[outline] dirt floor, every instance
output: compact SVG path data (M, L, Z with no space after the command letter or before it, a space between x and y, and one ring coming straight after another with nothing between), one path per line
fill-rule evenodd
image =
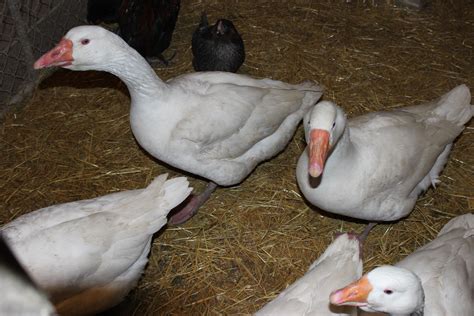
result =
M171 47L164 55L170 56L176 50L176 56L169 67L158 68L157 72L164 80L192 70L190 41L202 10L206 10L211 21L223 17L233 20L245 41L247 56L241 73L296 83L310 78L327 87L323 99L336 101L352 117L371 111L421 103L436 98L462 82L474 88L474 1L439 1L421 12L394 7L390 4L368 1L184 1ZM301 126L283 154L260 165L246 181L237 187L219 189L192 220L182 226L165 228L154 240L149 265L138 287L110 315L193 315L248 314L254 312L303 274L332 240L335 232L363 230L364 223L350 222L312 208L303 200L295 180L296 161L305 147ZM43 82L24 108L8 114L1 126L0 187L0 223L5 223L22 214L52 204L94 197L112 192L146 186L154 176L166 172L174 176L182 174L180 170L172 170L147 155L136 143L130 130L128 116L130 100L125 86L115 77L101 73L60 70ZM440 228L452 217L474 211L474 122L471 122L456 143L439 185L422 196L410 216L396 223L375 226L364 248L365 271L378 265L395 262L435 237ZM206 183L190 175L191 183L198 192Z

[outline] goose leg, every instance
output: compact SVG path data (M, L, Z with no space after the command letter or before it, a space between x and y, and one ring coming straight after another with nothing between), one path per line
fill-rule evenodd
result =
M209 182L206 187L204 191L198 195L192 195L189 199L185 200L184 206L178 206L175 212L170 217L168 221L168 225L178 225L184 223L196 214L198 210L209 198L212 193L216 190L217 186L214 182Z
M373 227L377 225L377 223L373 222L372 222L368 224L367 225L361 233L350 232L348 233L352 238L356 238L361 242L363 243L366 239L369 233L372 229ZM334 235L337 236L344 234L344 232L338 232Z
M349 238L355 238L359 241L359 245L360 255L359 253L360 258L362 258L363 250L363 245L368 235L373 228L373 227L377 225L378 224L374 222L370 222L372 223L367 224L362 233L356 234L358 233L347 233L349 234Z
M364 242L366 239L369 233L372 229L373 227L377 225L378 224L374 222L370 222L365 228L363 232L358 235L359 240L362 242Z

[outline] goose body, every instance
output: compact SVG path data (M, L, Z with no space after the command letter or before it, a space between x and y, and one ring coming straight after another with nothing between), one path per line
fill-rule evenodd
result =
M420 316L444 316L448 315L465 316L474 315L474 214L467 214L457 217L448 222L433 241L420 248L394 266L385 266L379 267L370 272L358 281L342 289L335 292L331 295L331 303L360 306L364 310L373 312L377 311L399 316L415 315ZM357 297L350 293L359 293Z
M0 283L2 287L2 298L0 301L0 315L31 316L46 316L55 315L55 310L45 294L37 287L13 254L10 248L0 235Z
M158 176L146 189L120 192L93 199L51 206L26 214L3 226L0 231L11 247L15 255L37 284L47 292L61 315L81 315L97 313L118 304L137 283L147 262L153 234L166 224L168 212L186 198L191 191L185 178L166 179L166 175Z
M309 145L300 157L297 167L297 178L300 189L309 202L326 211L355 218L373 221L392 221L407 216L412 210L419 195L431 185L436 185L438 176L446 162L453 143L473 114L474 108L470 104L471 95L466 85L460 85L438 99L426 104L367 114L346 121L345 116L341 108L330 102L320 102L305 116L306 138Z
M259 162L270 158L283 149L291 138L299 122L311 103L315 101L315 94L302 91L303 87L285 85L284 89L270 88L268 82L274 86L274 82L257 80L228 73L219 73L218 78L211 72L180 76L166 83L172 88L167 97L172 99L171 103L163 102L163 107L146 107L133 103L130 115L132 129L140 145L155 157L176 167L204 177L220 185L226 186L238 184L252 171ZM158 100L165 96L157 96ZM315 93L319 99L320 93Z
M207 72L186 74L164 82L158 78L154 71L142 57L118 36L98 26L80 26L70 30L58 46L41 57L35 64L35 68L42 68L55 65L74 70L99 70L109 72L119 77L128 87L131 97L130 121L133 133L142 147L155 157L173 166L203 177L223 186L238 184L253 170L258 163L272 157L284 148L292 136L303 115L315 104L322 94L322 88L310 82L298 85L293 85L269 79L256 79L246 76L223 72Z
M331 292L340 287L359 278L362 274L362 261L360 251L360 244L357 237L346 233L338 236L326 250L311 266L306 274L282 292L273 300L256 313L255 316L275 316L279 315L292 316L303 316L356 315L356 309L352 307L341 307L330 305L328 297Z
M172 223L182 222L190 218L218 185L225 186L235 185L243 181L258 164L282 151L290 140L303 116L317 101L322 93L322 88L311 82L295 85L269 79L256 79L246 76L223 72L205 72L186 74L163 83L141 55L130 47L118 36L98 26L80 26L70 30L57 46L37 60L33 66L37 69L52 66L59 66L73 70L97 70L109 72L117 76L127 85L131 98L130 122L133 133L139 144L154 157L170 165L205 178L212 182L201 196L182 211L185 215Z

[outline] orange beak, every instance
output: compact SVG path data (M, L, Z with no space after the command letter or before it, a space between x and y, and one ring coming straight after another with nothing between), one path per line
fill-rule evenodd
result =
M323 171L325 161L327 156L329 145L329 139L330 135L328 131L320 129L313 129L310 131L309 150L309 174L313 177L319 177Z
M34 64L34 69L38 69L55 66L66 66L71 65L72 61L74 60L72 55L73 49L73 44L71 40L63 38L54 48L46 53L37 60Z
M330 295L330 300L331 304L338 305L366 306L367 302L367 298L372 289L372 286L368 280L367 276L364 276L357 281L343 288L335 291Z

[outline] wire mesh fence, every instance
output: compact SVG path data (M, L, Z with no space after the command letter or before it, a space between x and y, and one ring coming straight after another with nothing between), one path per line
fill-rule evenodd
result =
M75 25L84 24L86 13L87 0L0 0L0 116L14 103L18 102L34 88L38 78L38 72L33 70L32 65L35 59L56 43L67 30Z

